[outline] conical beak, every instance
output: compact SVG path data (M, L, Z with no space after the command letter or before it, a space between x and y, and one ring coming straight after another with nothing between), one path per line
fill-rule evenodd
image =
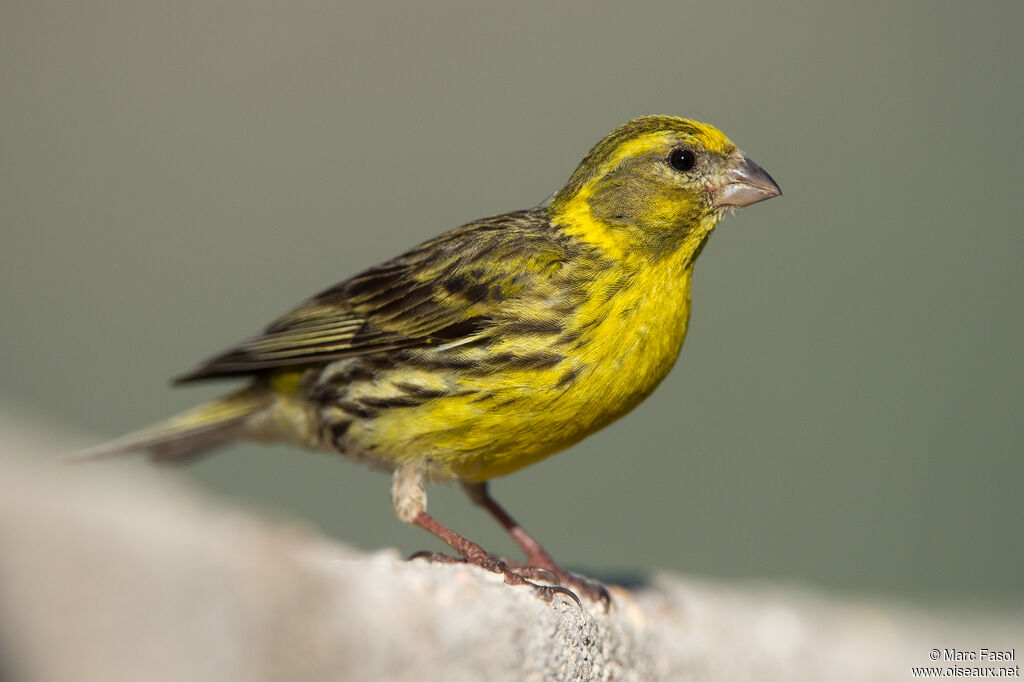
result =
M716 206L720 208L731 207L743 207L781 195L782 191L768 173L741 151L736 150L731 155L721 176L721 183L714 193Z

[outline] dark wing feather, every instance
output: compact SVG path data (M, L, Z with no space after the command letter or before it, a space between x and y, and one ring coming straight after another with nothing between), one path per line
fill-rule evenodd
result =
M176 383L226 376L257 373L274 368L305 365L358 355L405 348L439 345L486 332L495 325L495 311L506 298L520 295L557 269L567 256L568 241L550 225L543 208L492 217L457 228L326 290L270 324L262 334L238 344L177 379Z

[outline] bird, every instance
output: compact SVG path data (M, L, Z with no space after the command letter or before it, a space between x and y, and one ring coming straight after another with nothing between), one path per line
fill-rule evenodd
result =
M397 519L427 530L449 546L457 557L425 552L414 556L476 565L503 576L507 584L532 586L546 601L560 593L580 603L577 592L608 605L608 590L598 583L567 571L490 496L489 481L531 465L576 443L631 411L659 385L676 362L688 327L693 266L713 230L727 212L782 195L773 178L714 126L677 116L649 115L626 121L591 148L561 189L540 206L484 218L455 228L320 292L269 324L264 331L233 346L174 380L178 384L217 379L248 378L243 387L164 421L80 453L79 460L145 451L156 462L185 462L235 440L287 443L300 448L340 454L391 474L391 498ZM497 557L427 513L426 482L456 482L506 529L525 554L525 563Z

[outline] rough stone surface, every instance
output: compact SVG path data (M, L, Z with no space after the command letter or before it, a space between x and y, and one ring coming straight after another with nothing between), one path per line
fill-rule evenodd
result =
M171 485L163 477L112 467L69 467L52 462L61 444L0 417L0 680L152 680L475 680L911 680L911 666L928 666L931 648L1014 647L1024 656L1024 629L1020 615L940 616L898 605L845 599L770 585L731 584L659 574L640 587L613 589L614 607L606 615L598 605L540 601L529 589L505 586L499 577L474 568L403 561L391 551L363 555L294 525L227 508Z

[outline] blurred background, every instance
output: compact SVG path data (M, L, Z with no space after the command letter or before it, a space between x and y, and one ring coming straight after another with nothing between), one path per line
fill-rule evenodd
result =
M655 394L631 415L563 454L494 483L494 493L564 564L595 574L636 573L657 568L730 578L762 578L933 603L1021 604L1024 599L1021 313L1024 243L1020 216L1024 6L1020 2L848 4L522 2L489 8L467 2L343 4L266 2L80 3L59 0L0 4L0 398L5 408L102 441L228 390L230 383L171 390L166 379L252 333L304 297L446 229L482 216L535 205L561 186L590 146L623 120L647 113L677 114L716 124L776 178L786 195L725 219L696 266L690 334L677 367ZM392 517L388 478L341 459L279 447L236 446L187 468L165 472L226 498L301 520L361 548L437 549L436 541ZM428 491L434 515L490 548L513 552L502 531L455 488L439 484ZM105 466L146 467L141 459Z

